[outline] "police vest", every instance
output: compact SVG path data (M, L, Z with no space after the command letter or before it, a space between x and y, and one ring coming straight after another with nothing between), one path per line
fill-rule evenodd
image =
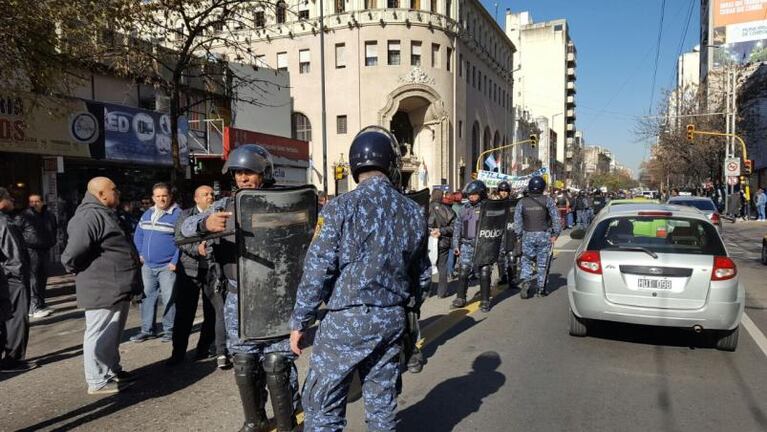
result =
M476 237L480 214L480 207L479 203L476 205L469 204L462 212L462 239L472 240Z
M528 232L538 232L547 231L551 226L550 217L547 206L547 197L540 195L535 195L523 198L518 205L522 205L523 227L523 231Z

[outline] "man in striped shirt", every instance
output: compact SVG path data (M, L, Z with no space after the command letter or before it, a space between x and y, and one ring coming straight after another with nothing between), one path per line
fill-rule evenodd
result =
M160 296L164 305L162 317L163 331L161 341L166 342L172 341L173 326L175 315L175 306L173 300L173 295L176 279L176 268L179 258L179 252L174 238L175 225L182 211L174 203L170 186L165 183L158 183L153 186L152 198L155 205L144 212L134 234L134 242L139 253L142 264L142 276L145 297L141 304L142 327L140 333L130 338L134 342L142 342L155 336L155 319L158 296Z

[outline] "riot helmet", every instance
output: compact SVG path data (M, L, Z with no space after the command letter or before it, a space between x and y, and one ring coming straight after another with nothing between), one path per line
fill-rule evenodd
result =
M499 183L497 188L500 193L502 191L511 192L511 188L509 183L507 181L503 181Z
M487 188L484 182L480 180L474 180L464 187L463 194L464 196L468 196L473 194L477 194L480 196L480 200L486 199L487 195Z
M530 194L542 194L546 187L546 183L544 179L540 176L535 176L530 179L528 186L528 190Z
M399 145L395 136L387 129L377 126L369 126L362 129L354 138L349 150L349 163L354 182L358 182L360 173L371 170L378 170L385 173L394 186L399 188L401 181L401 175L400 171L402 163Z
M257 144L246 144L237 147L230 153L222 169L222 174L231 173L237 170L246 170L262 174L264 185L271 185L275 182L273 174L274 171L272 157L270 153L263 147Z

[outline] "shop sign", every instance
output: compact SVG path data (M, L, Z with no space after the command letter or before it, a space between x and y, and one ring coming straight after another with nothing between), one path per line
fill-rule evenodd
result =
M112 104L104 104L105 154L107 159L153 164L172 165L171 142L171 131L170 118L168 114ZM179 158L182 165L187 165L189 156L187 135L188 131L188 124L186 118L182 116L178 121Z
M229 152L239 146L247 144L257 144L261 145L269 151L273 157L295 162L301 162L301 166L308 166L309 156L309 149L308 142L289 138L240 129L230 127L226 127L224 133L224 156L227 157Z
M0 93L0 151L68 156L87 157L93 156L92 146L98 148L101 131L97 107L82 100Z

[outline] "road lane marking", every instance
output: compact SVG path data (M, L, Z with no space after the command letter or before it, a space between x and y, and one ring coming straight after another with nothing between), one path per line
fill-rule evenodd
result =
M742 322L745 328L757 345L761 350L766 357L767 355L767 338L764 334L754 323L746 313L744 312L742 319Z

